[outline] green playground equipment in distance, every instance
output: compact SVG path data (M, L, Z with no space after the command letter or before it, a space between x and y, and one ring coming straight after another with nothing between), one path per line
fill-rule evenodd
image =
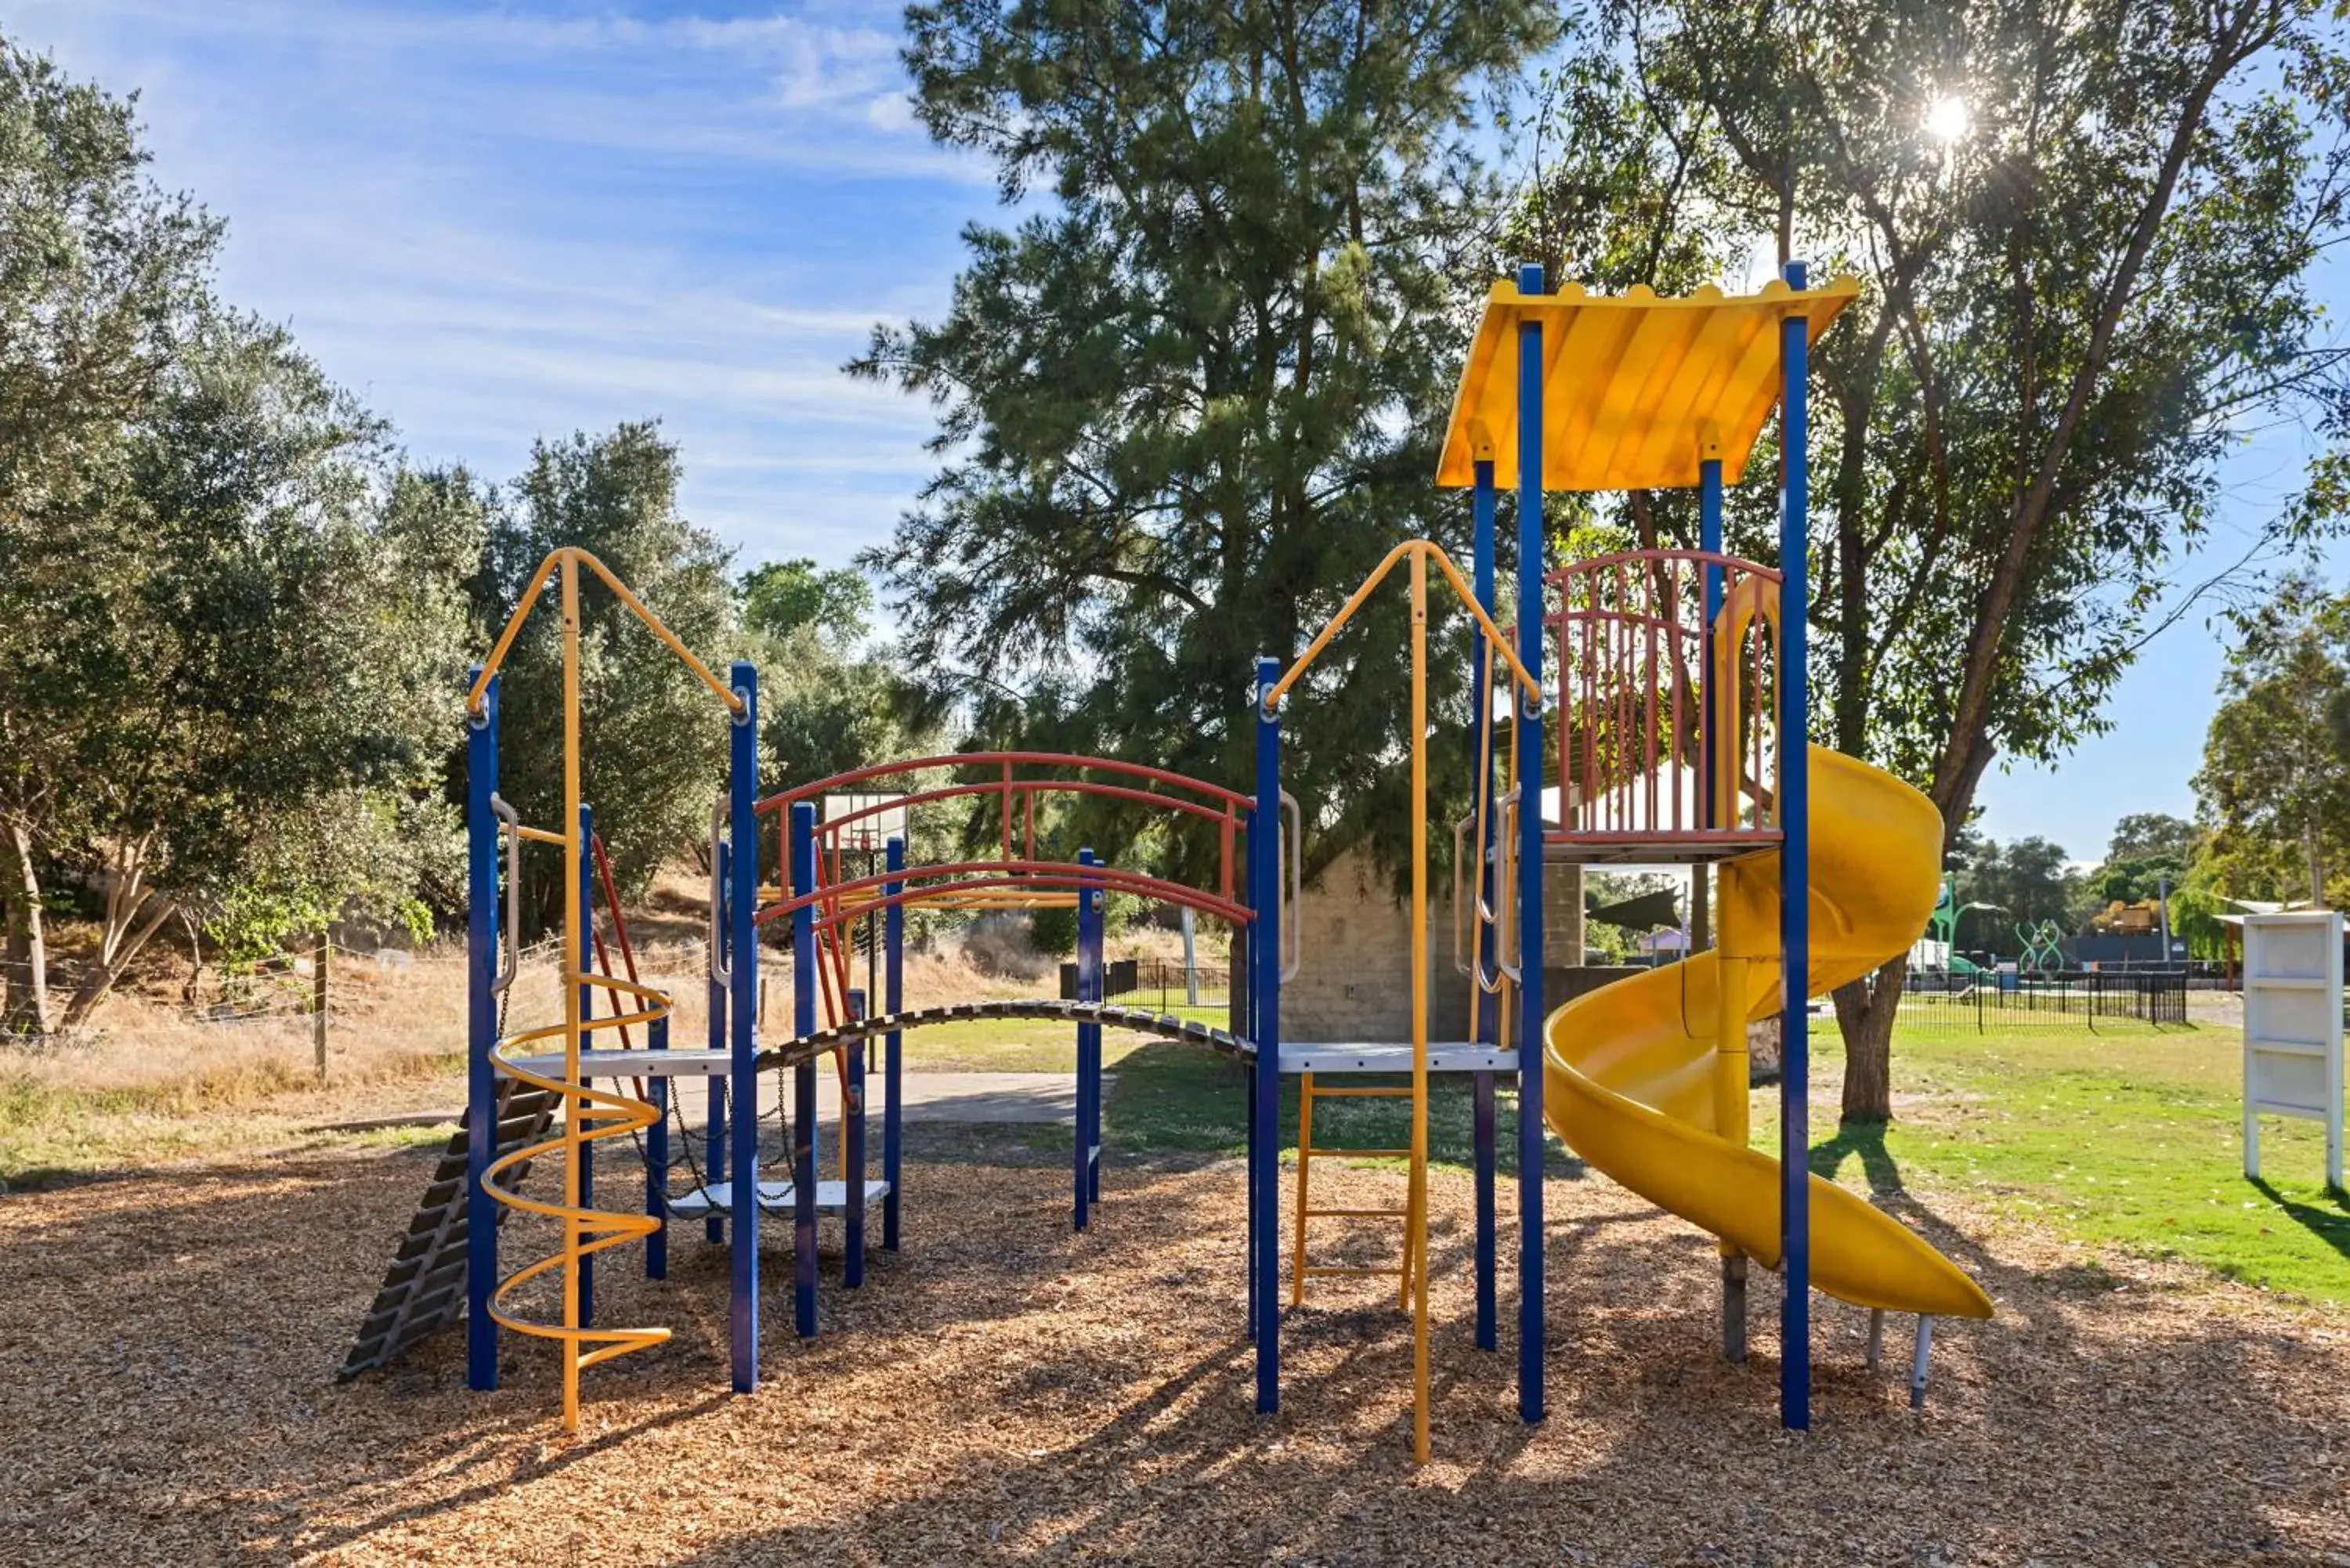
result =
M2052 919L2045 919L2034 924L2017 923L2015 929L2021 949L2018 968L2020 973L2056 973L2064 967L2064 959L2060 945L2063 933L2059 923Z
M1955 940L1960 918L1968 911L2006 912L2003 907L1979 902L1961 905L1958 902L1954 872L1944 872L1939 898L1929 919L1928 939L1942 947L1944 966L1952 974L1973 975L1986 972L1981 966L1960 955Z

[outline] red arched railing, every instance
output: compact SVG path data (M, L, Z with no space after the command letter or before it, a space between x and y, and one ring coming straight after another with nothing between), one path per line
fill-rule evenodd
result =
M1753 613L1758 601L1775 601L1780 572L1718 552L1645 548L1590 557L1548 574L1554 605L1545 617L1558 641L1560 822L1549 836L1555 842L1597 846L1669 839L1730 846L1776 836L1766 810L1745 808L1775 796L1777 640L1775 614ZM1734 732L1716 734L1725 714L1735 715Z
M1253 920L1255 913L1244 904L1161 878L1113 867L1014 860L933 863L832 883L763 908L754 917L760 925L787 918L805 909L815 909L819 928L841 925L878 909L981 890L1103 888L1187 907L1243 927ZM891 882L905 885L894 895L885 890Z

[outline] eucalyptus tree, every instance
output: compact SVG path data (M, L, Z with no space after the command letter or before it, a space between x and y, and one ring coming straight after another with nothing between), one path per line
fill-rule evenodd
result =
M1517 233L1565 271L1654 282L1669 265L1808 253L1816 270L1855 269L1866 287L1815 358L1812 649L1819 740L1885 764L1927 791L1957 835L1994 759L2048 763L2104 725L2102 703L2145 640L2234 582L2239 556L2206 565L2224 456L2258 423L2296 421L2337 433L2349 406L2314 286L2318 261L2344 234L2345 56L2329 8L2306 0L1965 0L1936 6L1877 0L1836 8L1609 0L1571 51L1613 90L1555 93L1548 142L1626 148L1606 169L1623 188L1595 203L1572 160L1529 195ZM1844 1116L1866 1121L1890 1113L1889 1039L1907 967L1899 957L1835 997L1847 1047ZM2251 523L2257 546L2334 525L2344 459L2324 454L2302 499ZM1731 538L1744 554L1773 556L1772 452L1764 448L1731 507ZM1659 499L1645 525L1692 543L1694 511Z

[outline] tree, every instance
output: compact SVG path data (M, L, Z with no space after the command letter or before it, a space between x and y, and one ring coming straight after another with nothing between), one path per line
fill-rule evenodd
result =
M2002 845L1987 837L1970 837L1967 860L1957 867L1957 883L1965 929L1961 936L2005 950L2017 940L2015 928L2052 920L2069 925L2079 885L2062 846L2034 835ZM1989 909L1964 914L1968 905L1988 906L2004 913L1992 916Z
M933 732L919 721L924 706L895 668L893 649L868 645L873 603L871 588L861 573L852 569L820 570L813 560L799 559L754 567L737 581L743 628L760 641L755 656L773 681L763 701L763 742L773 762L773 783L784 789L868 764L932 749Z
M862 643L869 633L874 596L863 575L852 569L824 570L809 558L762 565L743 575L737 586L744 628L779 641L787 640L803 628L811 628L831 646L844 649Z
M444 504L487 519L479 568L466 581L475 655L491 648L544 559L560 545L579 546L598 558L720 678L742 646L728 551L713 535L678 514L679 452L653 421L624 422L607 434L535 442L529 470L504 493L449 480ZM716 696L593 575L583 571L580 590L581 787L624 893L640 892L664 861L709 838L712 807L724 789L728 727ZM559 831L563 786L562 627L551 589L517 638L501 671L500 792L527 824ZM524 857L525 921L535 930L560 907L560 859L552 854Z
M74 672L42 646L42 628L51 618L86 615L107 591L101 569L130 531L93 507L89 492L104 484L125 431L149 406L175 345L204 302L220 226L183 198L164 194L146 178L132 104L62 78L50 63L0 36L0 178L11 197L0 209L0 915L5 915L5 965L0 965L0 1028L49 1027L48 963L38 845L77 809L65 767L82 718L59 701Z
M1627 63L1622 91L1562 98L1561 146L1631 130L1630 144L1652 148L1639 195L1571 225L1572 202L1532 201L1523 231L1563 260L1672 254L1621 244L1610 223L1652 234L1719 231L1728 213L1736 236L1861 272L1868 286L1815 358L1812 682L1828 694L1816 739L1879 762L1928 791L1955 840L1985 769L2002 754L2045 763L2101 726L2101 701L2145 641L2234 576L2227 566L2196 585L2171 580L2184 553L2204 538L2217 497L2217 461L2255 416L2304 417L2342 428L2341 362L2322 334L2312 268L2344 232L2343 53L2314 0L2093 0L2085 5L1979 0L1929 8L1880 0L1817 19L1780 5L1697 6L1681 0L1609 0L1580 49ZM1848 1053L1842 1114L1855 1122L1890 1115L1890 1035L1906 972L1906 955L1835 998ZM2305 496L2263 525L2266 539L2332 524L2343 464L2329 452ZM1742 555L1773 556L1768 484L1733 492L1730 538ZM1694 543L1694 507L1679 497L1654 522L1669 543ZM1930 134L1928 111L1947 99L1960 104L1961 135Z
M2199 835L2192 822L2163 813L2126 814L2118 820L2109 840L2107 861L2174 861L2182 868L2192 858Z
M2 588L14 647L0 680L0 714L28 743L10 755L5 787L26 908L38 909L37 863L58 863L104 896L98 945L61 1015L49 1008L45 956L35 952L7 1019L11 1030L70 1031L86 1022L156 931L179 910L229 910L268 897L329 910L351 892L383 889L384 867L352 824L406 817L411 846L429 844L439 724L453 722L455 604L379 524L373 512L382 431L276 329L244 318L206 312L192 322L136 421L83 454L93 473L69 489L74 505L48 508L36 569Z
M1250 656L1290 657L1394 543L1417 535L1461 545L1467 511L1429 483L1461 345L1456 260L1474 248L1493 192L1475 167L1467 119L1474 88L1514 72L1546 36L1544 9L1520 1L1336 8L1282 0L1074 6L1033 0L941 0L908 11L916 110L935 140L992 159L1007 203L1041 186L1045 197L1013 231L976 226L944 321L879 329L849 371L930 398L940 410L939 470L889 544L868 554L906 618L908 657L983 741L1110 753L1226 782L1248 777ZM1405 605L1393 591L1378 599L1288 710L1284 775L1313 817L1313 864L1362 839L1399 866L1405 844ZM1470 763L1457 727L1444 726L1435 774L1452 801L1466 799ZM1136 817L1088 806L1085 836L1115 856L1140 827ZM1175 875L1213 851L1212 835L1170 837ZM1434 693L1439 703L1463 706L1462 661L1442 661Z
M2292 579L2271 602L2235 618L2241 637L2223 671L2220 703L2208 731L2204 765L2194 782L2223 842L2246 838L2293 857L2305 873L2301 890L2314 906L2327 906L2329 875L2343 865L2350 815L2350 596L2328 597L2305 576Z

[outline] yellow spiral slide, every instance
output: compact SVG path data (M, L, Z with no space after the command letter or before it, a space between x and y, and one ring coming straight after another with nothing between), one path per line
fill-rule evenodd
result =
M1748 1147L1745 1023L1779 1012L1778 854L1772 850L1721 864L1717 949L1613 983L1556 1009L1545 1024L1545 1106L1553 1127L1588 1163L1643 1197L1700 1226L1768 1268L1779 1265L1779 1162ZM1810 748L1810 995L1822 995L1908 949L1922 930L1939 895L1941 821L1933 805L1910 786L1847 755ZM1810 1179L1812 1284L1858 1306L1923 1314L1989 1318L1993 1306L1977 1283L1916 1233L1856 1194L1814 1176Z

